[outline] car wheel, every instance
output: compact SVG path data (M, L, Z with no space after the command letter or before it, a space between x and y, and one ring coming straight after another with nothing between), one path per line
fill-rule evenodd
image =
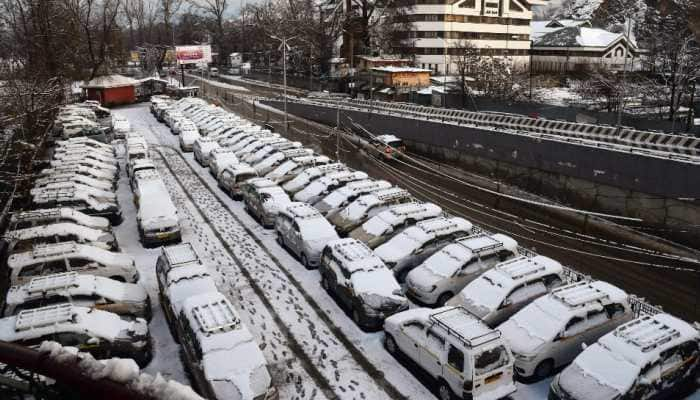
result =
M444 306L448 300L452 298L453 297L452 293L448 292L441 295L440 295L437 301L437 305L440 306Z
M395 341L395 340L392 335L388 334L386 334L384 342L385 346L385 347L389 353L395 356L399 356L401 353L401 351Z
M451 400L453 399L453 395L452 390L447 383L443 380L441 380L439 384L438 392L440 400Z
M352 318L355 323L358 327L362 327L360 314L356 308L353 308L352 311Z
M276 240L280 247L285 247L284 240L279 232L277 232L277 235Z
M330 284L329 284L327 276L322 274L321 280L321 284L322 288L328 292L330 292Z
M553 372L554 366L553 360L548 359L539 363L535 369L534 374L536 378L541 379L548 377Z
M302 254L301 257L301 262L303 266L307 269L311 269L310 265L309 264L307 256L304 254Z

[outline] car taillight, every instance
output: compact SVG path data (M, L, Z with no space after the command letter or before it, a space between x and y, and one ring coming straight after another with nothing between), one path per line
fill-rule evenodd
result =
M473 387L473 381L469 380L468 381L464 381L463 388L464 391L472 391Z

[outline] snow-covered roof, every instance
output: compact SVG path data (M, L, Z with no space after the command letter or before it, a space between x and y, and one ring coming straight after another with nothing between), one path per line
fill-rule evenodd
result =
M375 137L376 140L380 142L385 144L389 144L393 142L399 142L403 140L394 135L388 134L384 134L386 135L379 135Z
M590 308L591 305L598 304L606 304L625 301L627 298L627 293L616 287L605 282L599 281L590 282L582 281L556 289L551 292L550 297L565 306L571 309L576 308Z
M533 42L533 47L538 48L557 48L562 47L571 48L573 47L606 49L615 43L621 40L626 41L625 35L621 33L615 33L599 28L593 28L577 26L572 26L559 29L541 36ZM635 46L633 42L631 46Z
M399 234L395 236L387 242L375 249L375 253L387 263L396 262L408 256L413 251L431 240L456 233L462 232L466 233L472 228L472 224L468 221L460 217L438 217L432 219L419 222L415 225L407 228Z
M544 35L561 29L567 27L575 27L584 26L591 27L591 24L589 20L561 19L551 20L531 21L530 28L531 26L531 38L535 41Z
M313 219L324 218L320 213L320 212L310 205L306 203L300 202L293 202L283 208L282 212L286 213L292 218L301 220L304 219Z
M347 170L330 173L314 181L298 193L295 194L295 199L299 201L306 201L313 197L325 192L329 187L358 180L367 179L368 175L364 172L360 171L350 171Z
M54 244L36 244L31 251L16 253L9 256L7 263L9 268L13 269L42 262L47 262L69 258L79 257L91 260L106 266L116 266L121 267L134 265L134 259L126 253L113 252L94 246L87 244L79 244L75 242L63 242Z
M171 268L177 266L193 263L200 264L200 259L195 249L189 242L163 247L162 252L169 264Z
M63 207L61 208L41 209L14 213L11 218L11 225L17 223L25 221L44 222L54 222L64 220L72 221L81 225L104 230L108 229L110 224L106 218L100 217L90 216L72 208Z
M348 198L362 194L370 193L378 190L390 188L392 184L387 181L381 180L366 179L350 182L346 185L339 188L329 194L322 200L320 205L316 206L334 208L342 206Z
M178 225L177 209L171 199L167 188L162 179L139 179L137 183L139 195L139 203L138 216L141 222L142 227L146 230L161 227L172 227ZM143 170L149 174L153 170Z
M372 70L377 72L394 73L429 73L432 71L429 69L414 67L392 66L382 66L380 67L373 67Z
M449 218L441 217L431 219L419 222L416 224L415 228L418 229L427 234L436 235L443 235L455 232L471 230L472 224L463 218L459 217L453 217Z
M136 80L122 75L114 74L112 75L99 76L93 79L82 86L84 88L112 88L130 86L136 86L139 82Z
M442 209L438 206L432 203L418 203L416 202L396 205L368 220L362 226L364 231L372 235L377 236L386 233L387 229L395 227L401 224L408 219L419 221L428 218L438 217L442 213Z
M104 231L69 222L60 222L51 224L31 227L17 230L7 231L3 237L14 241L33 240L43 238L65 237L69 235L75 237L81 241L94 242L110 241L114 239L112 235Z

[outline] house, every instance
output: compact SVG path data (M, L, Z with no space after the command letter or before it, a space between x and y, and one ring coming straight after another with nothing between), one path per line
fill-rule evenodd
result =
M533 21L532 28L533 45L531 50L532 58L532 71L541 73L548 72L567 73L567 72L600 70L621 71L625 68L629 71L638 71L644 69L644 52L638 48L635 42L622 33L611 32L600 28L595 28L587 21L567 20Z
M361 88L365 91L373 90L372 95L382 99L404 101L409 99L411 93L430 86L430 70L422 68L408 67L385 66L372 68L367 76L367 82L372 82L372 86L366 85Z
M136 86L140 85L137 80L121 75L114 74L96 77L82 86L86 93L87 99L99 101L104 106L109 106L134 103L136 100Z
M392 55L376 56L359 55L355 57L354 63L358 71L364 72L377 67L387 67L391 66L396 67L403 67L411 65L411 60Z

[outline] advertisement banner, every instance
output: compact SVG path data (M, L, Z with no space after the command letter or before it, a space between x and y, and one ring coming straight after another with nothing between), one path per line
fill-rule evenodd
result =
M195 45L193 46L176 46L176 58L178 64L196 64L211 63L212 59L211 52L211 45Z

